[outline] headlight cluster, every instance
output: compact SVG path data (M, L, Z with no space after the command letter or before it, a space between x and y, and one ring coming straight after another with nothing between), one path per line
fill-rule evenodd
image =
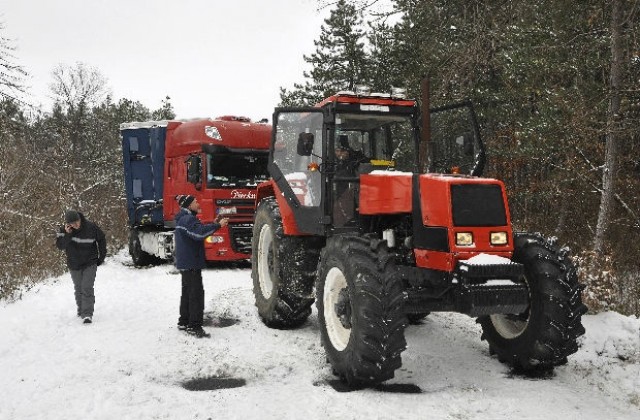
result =
M205 242L210 243L221 243L224 241L224 237L215 235L210 235L212 236L208 236L205 240Z
M507 232L491 232L490 235L490 243L493 245L506 245L508 241L508 239Z
M474 245L474 237L472 232L456 232L456 246L470 246ZM490 232L490 244L496 246L507 245L508 241L508 236L507 232L501 231L497 232Z

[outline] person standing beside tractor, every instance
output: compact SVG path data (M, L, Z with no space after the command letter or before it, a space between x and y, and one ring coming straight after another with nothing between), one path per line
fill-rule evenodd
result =
M201 270L206 267L204 244L204 239L222 227L227 226L228 222L227 218L216 219L215 223L207 224L202 224L196 215L202 212L200 205L195 197L191 195L177 195L176 199L181 208L175 218L175 266L181 272L182 280L182 288L178 324L178 328L198 338L211 337L202 327L203 323L204 301L204 291Z
M67 264L74 284L75 298L77 306L77 316L82 318L84 324L92 323L95 301L94 286L97 269L104 261L106 254L106 239L104 233L96 224L86 219L83 214L73 210L66 210L64 217L65 225L61 227L56 236L56 245L58 249L65 251L67 258Z

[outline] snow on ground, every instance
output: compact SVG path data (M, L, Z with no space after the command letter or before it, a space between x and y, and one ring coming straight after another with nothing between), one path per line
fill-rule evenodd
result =
M176 326L180 288L180 275L169 265L143 269L132 268L125 253L119 253L98 270L94 324L84 326L75 315L72 283L68 274L52 279L26 294L21 301L0 304L0 419L7 419L441 419L640 419L640 320L611 313L583 317L586 332L581 350L549 378L528 378L516 375L490 355L474 320L463 315L444 313L429 315L421 325L407 327L408 348L403 354L403 365L384 387L348 392L336 384L321 348L316 313L301 329L285 331L270 329L261 323L254 308L249 268L224 268L204 270L209 339L197 339L177 330ZM192 386L210 385L216 378L238 387L209 390L189 390L190 380L201 379Z

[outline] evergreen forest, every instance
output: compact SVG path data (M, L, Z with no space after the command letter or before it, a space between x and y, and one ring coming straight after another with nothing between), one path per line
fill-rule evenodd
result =
M470 99L476 108L488 158L484 176L499 178L506 183L515 230L543 233L570 247L580 266L581 282L586 285L583 298L592 311L611 309L640 316L640 55L640 0L534 0L388 0L318 1L318 8L329 12L314 42L315 49L304 56L305 68L300 68L300 79L280 88L280 106L313 105L333 93L366 84L375 92L388 92L391 86L407 88L410 97L420 98L420 81L429 79L431 107ZM151 110L134 99L111 99L100 71L80 63L58 66L52 73L51 91L56 100L52 110L36 110L18 99L28 71L21 66L14 41L3 37L0 30L0 298L19 298L21 292L46 277L64 273L64 260L52 242L64 208L75 205L106 230L110 253L127 246L127 233L119 126L122 122L169 119L176 117L168 96L159 109Z

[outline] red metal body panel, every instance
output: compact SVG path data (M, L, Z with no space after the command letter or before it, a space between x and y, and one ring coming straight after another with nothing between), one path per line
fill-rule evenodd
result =
M411 193L412 173L377 171L367 174L362 174L360 179L359 213L365 215L408 213L411 212L412 205L411 198Z
M283 230L286 235L301 236L307 236L308 234L300 231L299 229L292 210L278 186L272 179L263 183L258 186L256 205L262 199L269 196L275 196L280 212L283 225Z
M481 253L479 252L452 253L437 251L415 249L416 265L417 267L426 268L443 271L452 272L455 268L457 262L469 259ZM495 255L510 259L512 258L512 252L490 252L491 255Z
M453 270L457 261L465 260L482 253L511 258L513 253L511 219L504 185L501 181L494 179L436 174L428 174L420 176L420 182L422 217L425 226L446 227L448 231L450 253L416 250L416 257L418 266L435 269L449 271ZM451 188L452 184L492 184L500 186L506 214L506 226L478 227L461 227L453 226L453 221L451 203ZM472 232L475 242L470 246L456 246L456 232ZM506 232L509 241L506 245L496 246L490 244L490 233L498 231Z
M447 228L450 252L434 251L415 249L417 265L420 267L446 271L453 271L458 260L465 260L481 253L486 253L511 259L513 252L513 245L510 241L507 245L495 246L490 244L490 232L502 231L507 232L508 238L512 238L512 231L504 184L500 181L492 179L435 174L424 174L419 177L422 214L422 221L425 226ZM453 227L451 200L451 188L452 184L494 184L500 186L507 216L507 225L498 227ZM377 171L361 176L359 213L364 215L410 213L412 209L412 174ZM456 246L456 232L471 232L475 238L472 246Z
M298 236L305 235L307 234L300 231L294 217L293 212L287 201L281 191L278 187L274 181L273 186L275 195L281 215L283 226L284 233L287 235L293 235Z
M242 118L234 120L229 117L221 117L225 119L200 119L182 122L170 122L167 127L167 137L165 153L166 158L185 155L196 152L201 152L201 144L209 144L235 148L248 148L268 150L271 136L271 125L251 123ZM205 127L215 127L220 135L221 141L205 135Z

